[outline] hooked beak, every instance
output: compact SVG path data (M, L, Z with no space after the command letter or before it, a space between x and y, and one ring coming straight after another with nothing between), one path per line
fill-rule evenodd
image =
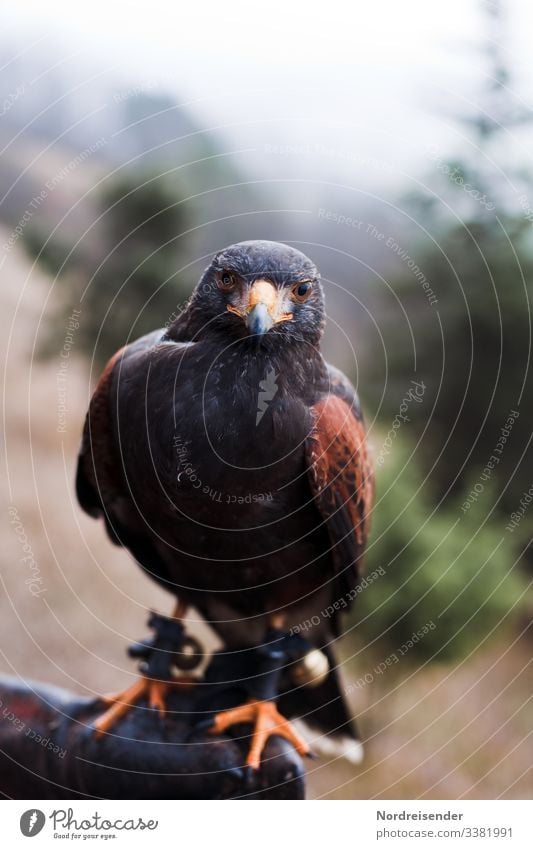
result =
M257 279L249 290L247 302L241 310L233 305L228 305L227 309L243 318L250 335L261 336L267 333L275 324L294 318L292 313L283 312L284 292L278 290L268 279Z
M259 303L251 309L246 318L246 325L250 333L254 335L262 335L272 328L274 323L273 319L265 303Z

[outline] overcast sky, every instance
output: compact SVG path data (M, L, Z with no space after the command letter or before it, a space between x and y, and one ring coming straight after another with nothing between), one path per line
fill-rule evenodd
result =
M386 161L396 173L416 170L422 151L437 140L444 149L458 144L458 127L448 118L477 100L486 68L479 47L488 33L479 0L449 0L445 4L420 0L375 0L371 3L273 0L257 3L234 0L182 3L159 0L92 0L91 5L75 6L66 0L30 0L4 9L4 31L14 44L51 43L58 62L68 56L94 60L130 81L152 86L160 80L207 125L222 125L230 141L236 145L305 144L335 147L340 170L343 157L355 153L364 172L366 156ZM507 40L517 94L529 104L533 73L533 4L528 0L508 0Z

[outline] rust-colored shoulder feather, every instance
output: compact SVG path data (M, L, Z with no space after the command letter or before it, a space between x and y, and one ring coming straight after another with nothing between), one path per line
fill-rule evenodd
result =
M337 394L329 394L313 407L314 427L307 444L307 457L309 481L316 504L328 530L332 548L332 555L338 578L340 594L349 593L356 585L368 532L374 490L372 469L367 450L365 431L356 400L351 404Z

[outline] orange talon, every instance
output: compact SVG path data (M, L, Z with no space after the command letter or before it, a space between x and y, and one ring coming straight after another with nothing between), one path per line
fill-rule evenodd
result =
M142 676L132 685L123 692L104 695L100 698L108 708L94 723L96 736L100 737L127 713L136 702L145 697L150 708L157 710L162 718L166 712L165 698L170 686L174 686L188 689L196 684L195 679L189 676L183 676L175 677L169 667L169 681ZM149 623L159 638L158 621L168 621L174 620L181 623L187 611L187 604L178 599L171 618L162 617L152 613ZM136 653L131 656L147 658L152 648L158 648L152 642L135 644ZM202 648L196 641L189 639L184 642L193 650ZM139 654L139 645L142 650ZM189 665L189 669L195 668Z
M99 737L127 713L133 704L144 694L146 686L146 679L140 678L130 687L122 693L111 696L104 697L104 701L111 706L94 722L97 737Z
M166 712L165 696L168 689L168 684L162 681L150 680L148 685L149 701L150 708L151 707L158 710L161 716L164 716Z
M294 730L288 720L280 714L274 702L252 699L246 703L238 707L221 712L215 715L213 725L210 729L210 733L218 735L237 723L252 723L254 727L252 734L252 741L246 761L247 765L254 769L259 769L261 755L270 736L275 735L281 736L292 744L300 755L304 756L309 754L310 750L307 744Z
M132 706L144 696L148 694L149 703L151 707L158 708L162 715L165 711L165 703L164 698L168 685L164 683L141 677L122 693L104 696L102 700L109 705L108 709L95 721L94 725L96 736L100 737L114 725L130 710Z

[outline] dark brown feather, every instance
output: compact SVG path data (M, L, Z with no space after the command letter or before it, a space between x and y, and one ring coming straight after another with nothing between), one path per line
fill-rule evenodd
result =
M99 380L91 400L85 421L79 455L76 482L76 488L78 499L84 510L94 517L104 514L107 505L111 503L120 490L120 465L114 448L113 423L111 407L111 390L114 369L125 349L123 348L114 354L107 364Z

